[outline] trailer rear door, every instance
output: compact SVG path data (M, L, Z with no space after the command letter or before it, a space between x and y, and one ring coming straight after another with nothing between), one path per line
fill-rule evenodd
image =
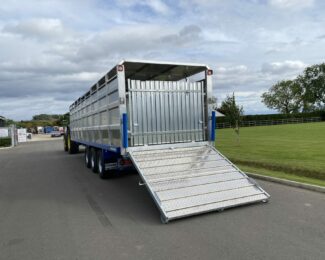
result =
M175 143L198 141L206 141L206 114L204 102L206 97L204 81L198 82L172 81L150 81L128 80L128 112L130 123L130 146L136 146Z

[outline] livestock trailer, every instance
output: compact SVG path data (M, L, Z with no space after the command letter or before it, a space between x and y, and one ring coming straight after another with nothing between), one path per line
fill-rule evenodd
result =
M84 159L86 166L103 178L115 172L131 166L135 167L161 213L162 222L183 217L255 202L267 202L269 195L256 182L247 176L218 151L214 148L215 134L215 115L210 103L212 95L212 71L207 65L201 64L145 61L139 60L124 60L114 67L70 106L70 123L64 139L65 149L71 153L77 153L80 145L85 147Z

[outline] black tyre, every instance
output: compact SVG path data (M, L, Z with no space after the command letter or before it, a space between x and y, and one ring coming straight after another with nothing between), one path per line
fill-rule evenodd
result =
M95 148L91 148L91 168L94 173L97 173L98 171L97 152Z
M66 151L68 151L68 146L67 137L65 133L63 137L64 151L68 152Z
M98 169L99 177L103 179L107 178L106 177L106 174L104 158L103 159L102 151L100 150L98 150L97 155L97 159Z
M88 147L85 148L84 158L85 162L85 166L88 168L91 168L91 157L90 148Z
M79 145L73 141L72 141L69 133L67 139L68 152L71 154L74 154L79 152Z

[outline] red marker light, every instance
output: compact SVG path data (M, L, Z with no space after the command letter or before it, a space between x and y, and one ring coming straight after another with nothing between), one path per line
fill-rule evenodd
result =
M213 75L213 70L209 69L208 71L207 69L207 75Z
M121 72L125 69L124 68L123 65L118 65L117 68L118 71Z

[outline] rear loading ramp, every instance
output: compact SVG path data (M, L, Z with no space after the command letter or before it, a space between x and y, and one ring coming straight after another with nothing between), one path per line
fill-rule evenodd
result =
M142 179L146 185L155 202L161 213L162 221L167 222L171 220L184 217L246 204L263 201L267 201L270 196L253 180L242 172L218 151L206 142L181 144L133 147L128 148L129 154Z

